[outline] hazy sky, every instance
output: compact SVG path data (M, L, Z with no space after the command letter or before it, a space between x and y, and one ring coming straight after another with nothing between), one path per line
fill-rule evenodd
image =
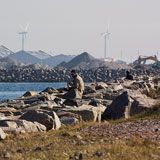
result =
M110 40L109 41L107 51L107 56L120 59L122 54L122 59L129 61L134 60L138 55L138 49L141 55L155 55L159 49L159 58L160 56L160 0L0 0L0 44L4 45L13 51L17 51L21 50L21 36L17 33L21 31L19 26L20 24L24 26L29 23L28 33L25 45L25 50L42 50L48 53L52 53L53 55L60 54L79 54L86 51L95 57L99 58L104 56L104 38L100 35L107 30L107 23L109 23Z

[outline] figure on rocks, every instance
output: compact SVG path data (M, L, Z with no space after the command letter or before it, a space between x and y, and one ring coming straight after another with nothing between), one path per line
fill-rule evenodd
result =
M126 78L125 79L129 80L133 80L133 77L127 69L126 74Z
M75 70L72 70L71 73L72 79L73 77L73 82L71 83L67 83L68 91L67 93L62 96L62 98L66 99L70 99L77 98L81 99L84 91L84 83L82 78L77 74Z

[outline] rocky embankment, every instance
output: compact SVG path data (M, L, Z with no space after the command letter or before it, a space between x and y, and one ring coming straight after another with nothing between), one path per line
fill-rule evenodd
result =
M37 93L30 91L26 92L23 96L15 99L9 100L3 100L0 104L0 139L5 139L8 133L17 132L15 133L36 132L45 132L51 130L55 130L59 129L62 125L74 125L81 122L89 122L87 121L96 122L107 121L113 119L128 118L136 114L149 109L153 107L158 101L156 99L152 99L147 96L151 90L159 87L159 78L154 76L147 77L139 76L137 80L132 81L128 81L121 79L116 83L107 82L109 83L99 82L95 83L85 86L85 91L82 99L77 99L67 100L60 98L63 93L64 95L63 88L58 89L50 88L46 88L43 92ZM145 130L145 126L152 124L152 121L144 123L140 123L136 122L125 124L119 125L116 127L123 130L119 133L126 134L122 132L125 131L125 127L129 132L140 131L144 126L145 134L147 135L155 133L149 132L149 128ZM107 129L105 135L114 134L116 138L117 130L111 124L109 127L104 127ZM159 127L159 123L153 121L153 131L155 128L156 134L160 134ZM118 134L117 137L121 137ZM103 132L103 126L102 129Z
M0 69L0 82L68 82L70 79L70 71L69 69L58 67L60 68L36 68L24 67L26 68L20 67L14 67L14 66L8 69ZM101 82L101 81L105 82L112 81L116 81L121 78L126 76L126 69L120 69L116 70L110 69L106 67L98 67L100 68L96 68L81 70L77 70L78 72L84 80L86 82ZM159 70L157 70L151 67L147 68L143 67L138 67L130 70L131 72L135 77L135 79L138 79L138 76L150 76L155 75L159 73Z

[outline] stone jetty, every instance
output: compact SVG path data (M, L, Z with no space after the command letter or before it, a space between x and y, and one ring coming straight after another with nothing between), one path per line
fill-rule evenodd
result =
M116 81L100 82L93 83L85 86L85 90L82 99L73 99L67 100L60 98L63 93L64 95L63 88L55 89L49 87L39 93L29 91L20 97L11 100L7 99L0 102L0 139L5 139L6 135L13 132L19 133L32 132L45 132L51 130L56 130L65 125L74 125L81 122L89 122L87 121L96 122L107 121L113 119L128 118L136 114L149 109L153 107L158 101L156 98L153 99L148 96L151 90L156 90L159 86L160 79L158 75L143 76L139 76L135 75L133 81L127 80L120 78ZM65 74L65 69L61 71ZM122 73L117 71L116 73L120 74Z
M70 69L62 68L64 67L50 68L46 68L26 67L21 67L13 66L9 68L1 68L0 71L0 82L68 82L70 79ZM81 75L85 82L101 82L101 81L105 82L112 81L116 81L121 78L125 77L127 69L115 69L117 70L106 68L108 67L97 67L99 68L84 69L80 69L76 71ZM156 68L152 67L149 67L137 66L130 69L131 73L137 78L140 76L146 76L146 77L154 75L159 74L160 70Z

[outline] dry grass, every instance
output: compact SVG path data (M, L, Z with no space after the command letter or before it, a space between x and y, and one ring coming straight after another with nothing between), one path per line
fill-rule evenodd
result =
M22 134L13 134L9 136L6 140L0 142L0 159L11 159L20 160L24 159L28 160L41 159L47 160L52 159L58 160L81 159L81 153L83 159L86 160L104 159L113 160L121 159L126 160L130 159L131 160L143 159L148 160L156 158L160 159L160 143L152 142L148 139L146 140L135 137L129 140L124 140L108 139L104 137L93 136L85 134L81 135L78 129L88 126L92 126L94 123L86 123L79 126L68 127L64 127L57 131L50 131L46 133L36 133L28 134L30 133ZM100 125L99 123L95 125Z
M96 160L100 159L109 160L139 160L139 159L143 160L160 159L160 142L153 142L148 139L142 139L138 137L135 137L128 140L107 139L106 137L102 136L93 136L86 133L82 135L79 129L89 126L98 125L102 124L86 123L82 123L76 126L68 127L63 127L57 131L50 131L46 133L35 133L17 134L13 134L9 135L6 139L0 142L0 160L4 159L23 160L23 159L28 160L67 160L71 159L76 160L76 159L91 160ZM127 120L128 121L133 120L138 120L152 118L160 119L160 103L152 109L148 111L135 116ZM111 121L110 123L117 123L127 121L122 119L124 120Z

